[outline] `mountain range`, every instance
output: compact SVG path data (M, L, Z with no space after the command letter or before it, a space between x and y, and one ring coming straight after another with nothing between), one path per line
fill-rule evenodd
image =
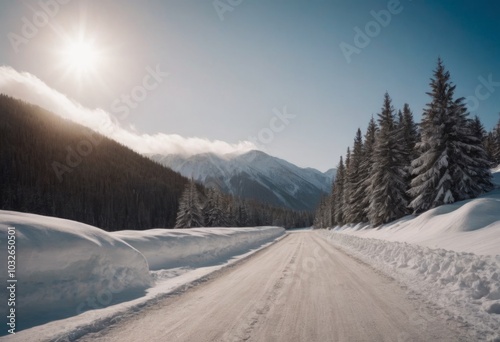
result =
M333 168L324 173L312 168L301 168L282 159L276 158L256 149L243 154L232 154L218 155L211 153L206 153L189 156L177 154L163 155L155 154L147 156L151 159L178 172L182 175L202 183L206 186L218 188L222 191L241 198L257 200L275 206L279 206L299 210L314 210L317 206L321 197L330 191L333 178L336 172Z

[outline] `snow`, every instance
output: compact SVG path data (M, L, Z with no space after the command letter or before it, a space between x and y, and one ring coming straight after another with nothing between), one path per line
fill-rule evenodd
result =
M478 340L500 341L500 190L495 190L476 199L441 206L426 212L417 217L407 216L395 222L373 229L366 225L337 227L324 233L326 237L332 244L394 278L414 292L422 296L425 300L437 305L447 315L460 322L476 332Z
M480 255L495 255L500 254L500 189L490 192L475 199L462 201L438 207L427 211L417 217L409 216L375 229L371 229L366 225L357 225L353 227L338 227L334 230L365 238L372 238L411 243L430 248L439 248L461 252L468 252ZM493 172L495 183L500 184L500 172Z
M190 286L216 270L238 261L284 234L284 229L277 227L235 228L155 229L144 231L125 231L109 233L92 226L73 221L31 214L0 210L0 225L1 243L6 245L7 227L15 227L16 235L17 284L16 309L18 317L15 336L19 341L52 339L56 336L71 334L75 336L89 329L96 329L100 326L105 326L118 317L135 312L149 303L180 289ZM0 270L5 282L7 275L7 264L2 262ZM7 298L6 287L2 287L2 298ZM2 314L7 315L7 306L3 305ZM7 260L5 248L4 256L3 260ZM3 328L0 335L7 333Z
M3 247L7 236L8 227L14 227L16 232L16 262L17 296L16 309L23 318L24 323L32 319L37 319L43 316L49 318L53 316L75 314L81 311L87 298L107 295L112 297L110 290L123 296L129 293L143 290L152 284L146 259L140 252L121 240L97 228L73 221L9 211L0 211L0 231ZM7 262L1 262L0 273L3 277L7 276ZM2 248L3 260L7 260L6 248ZM2 305L3 310L7 310L7 305ZM1 298L7 298L3 292Z
M124 231L112 233L112 235L123 240L141 252L147 259L151 270L168 269L183 267L197 267L207 265L237 254L241 254L242 249L251 249L270 241L282 235L285 230L274 227L260 227L258 228L201 228L164 230L166 229L153 229L146 231Z
M498 328L500 324L500 256L495 257L440 249L432 249L414 244L369 238L362 238L354 235L336 232L328 232L328 240L339 248L373 266L377 269L394 278L414 292L422 295L425 300L438 305L447 315L452 316L455 320L471 326L467 329L475 330L478 340L489 340L500 339Z

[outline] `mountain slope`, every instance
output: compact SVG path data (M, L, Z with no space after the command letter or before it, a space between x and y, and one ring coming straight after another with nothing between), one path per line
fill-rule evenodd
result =
M132 229L136 230L157 227L174 227L179 199L187 179L114 141L106 138L82 126L61 118L41 108L0 94L0 209L28 212L74 220L93 225L108 230Z
M260 151L251 151L242 155L229 154L221 156L209 153L195 155L188 157L181 155L150 155L150 158L164 165L169 167L187 177L201 182L208 186L215 186L227 193L246 199L253 199L270 204L298 210L313 210L317 205L321 197L330 191L332 180L335 170L330 170L324 173L311 168L301 168L286 161L269 155Z

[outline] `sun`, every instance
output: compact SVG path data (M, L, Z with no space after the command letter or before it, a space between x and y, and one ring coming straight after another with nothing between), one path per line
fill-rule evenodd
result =
M81 40L74 42L70 42L65 49L62 55L63 61L67 68L75 72L80 75L96 71L100 62L99 57L99 53L95 47L92 43L85 41Z
M53 65L53 72L58 74L60 81L75 88L79 92L97 91L101 87L107 87L107 79L109 76L109 70L113 70L111 61L113 61L110 54L113 50L113 47L103 42L99 35L90 32L86 29L86 25L80 25L71 30L58 30L57 33L59 38L56 45L51 49L54 55L56 61Z
M67 58L68 64L72 67L81 71L87 71L94 68L97 64L98 60L97 54L94 48L91 44L84 42L78 42L72 44L68 47L67 54Z

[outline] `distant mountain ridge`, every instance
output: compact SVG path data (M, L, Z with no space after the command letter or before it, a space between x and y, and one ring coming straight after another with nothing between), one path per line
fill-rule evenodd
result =
M194 179L208 186L215 186L227 193L246 199L253 199L276 206L286 207L296 210L314 210L318 204L321 197L330 191L333 178L336 170L331 169L324 173L312 168L301 168L282 159L277 158L260 151L254 150L241 155L227 154L222 156L211 153L204 153L186 157L178 154L166 155L149 155L150 158L178 172L186 177Z

